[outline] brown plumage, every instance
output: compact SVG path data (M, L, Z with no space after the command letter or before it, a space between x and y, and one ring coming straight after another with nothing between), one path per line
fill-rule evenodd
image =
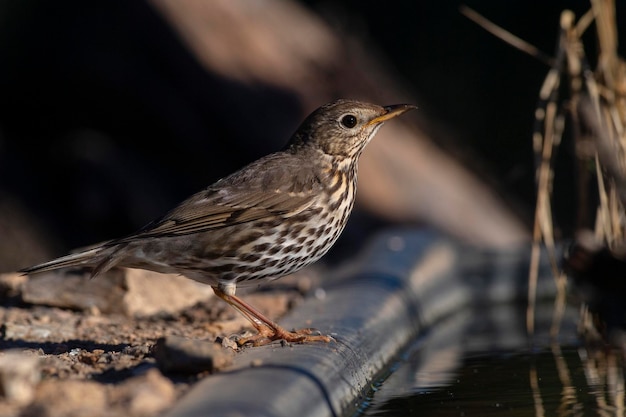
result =
M382 123L415 107L411 105L380 106L348 100L337 100L319 108L304 121L283 150L262 158L190 197L164 216L131 235L104 243L99 246L22 270L28 274L68 267L90 267L93 277L116 266L140 268L166 273L179 273L191 279L211 285L215 293L247 317L259 332L258 336L245 340L258 344L271 340L303 341L330 340L327 336L313 335L309 329L289 333L234 295L236 285L249 285L278 278L296 271L316 261L327 252L342 232L353 206L356 190L358 157Z

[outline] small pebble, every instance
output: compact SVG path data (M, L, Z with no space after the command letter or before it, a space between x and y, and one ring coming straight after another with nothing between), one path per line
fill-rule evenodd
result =
M239 348L239 347L235 341L230 338L226 337L217 337L216 342L221 344L223 348L228 348L232 349L236 352Z
M262 360L257 358L258 359L255 359L250 362L250 366L253 367L258 367L262 365L263 363L263 361Z

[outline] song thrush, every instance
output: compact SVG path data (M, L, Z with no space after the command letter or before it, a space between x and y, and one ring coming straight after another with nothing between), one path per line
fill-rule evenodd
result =
M106 242L96 247L25 269L23 273L31 274L66 267L90 267L94 277L116 266L146 269L164 273L177 273L197 281L211 285L217 295L244 315L258 331L258 335L241 341L258 345L273 340L283 339L290 342L329 341L329 336L313 334L310 328L288 332L235 295L236 285L252 285L275 279L294 272L316 261L326 253L337 239L345 226L354 203L357 183L357 162L363 150L384 122L416 107L404 104L383 107L371 104L341 99L320 107L307 117L283 150L263 157L231 175L222 179L186 200L164 216L131 235Z

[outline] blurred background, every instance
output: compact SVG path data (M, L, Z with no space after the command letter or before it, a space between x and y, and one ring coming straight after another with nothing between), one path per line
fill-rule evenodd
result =
M578 17L590 8L588 1L412 1L384 2L363 0L249 1L165 0L57 0L3 0L0 4L0 272L14 270L82 246L128 234L162 214L193 193L263 155L280 149L308 112L339 96L384 104L416 103L420 110L387 124L367 148L360 167L358 206L344 235L327 259L337 262L355 253L371 233L391 225L430 225L471 244L500 247L527 241L532 220L535 192L531 137L539 89L550 67L506 44L458 13L463 3L551 56L556 45L560 12L569 7ZM569 237L574 229L574 179L565 175L555 195L554 208L558 236ZM565 142L558 155L556 172L568 172L573 150ZM591 35L585 48L594 66L595 39ZM617 23L626 21L625 8L618 2Z

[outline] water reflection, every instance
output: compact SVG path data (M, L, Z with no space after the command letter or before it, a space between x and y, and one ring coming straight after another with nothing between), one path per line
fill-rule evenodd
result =
M393 373L386 378L364 404L361 416L624 416L624 372L622 356L609 348L589 348L579 345L576 328L579 316L577 308L569 307L565 311L556 345L550 343L549 331L554 309L552 304L538 305L536 335L530 341L525 332L525 307L521 305L501 305L460 312L443 321L414 344L405 356L399 360Z

